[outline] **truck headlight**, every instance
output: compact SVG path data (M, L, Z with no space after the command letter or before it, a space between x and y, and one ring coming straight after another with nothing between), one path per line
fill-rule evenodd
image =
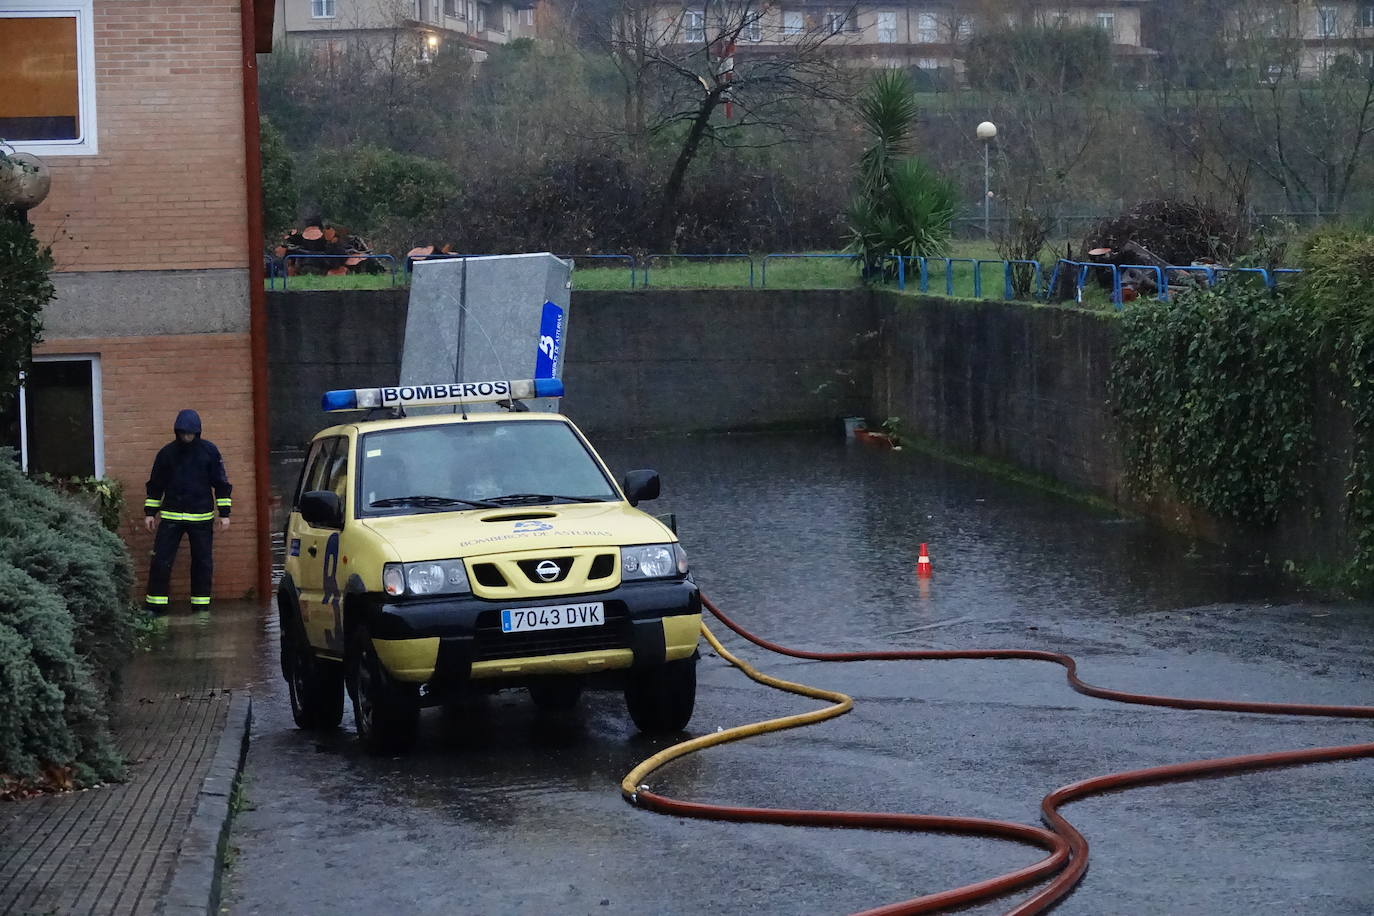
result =
M454 559L401 564L397 563L384 564L383 583L387 594L433 595L466 593L471 591L463 560Z
M623 579L650 579L686 575L689 570L685 552L678 543L625 547L621 548L621 566Z

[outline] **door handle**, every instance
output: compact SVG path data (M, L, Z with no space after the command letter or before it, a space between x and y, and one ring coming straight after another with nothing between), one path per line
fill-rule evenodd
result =
M307 552L311 557L315 557L317 554L317 547L313 545L308 548Z

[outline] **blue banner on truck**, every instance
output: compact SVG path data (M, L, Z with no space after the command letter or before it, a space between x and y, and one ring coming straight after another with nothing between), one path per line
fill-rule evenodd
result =
M536 366L534 375L535 379L556 378L561 375L561 369L565 314L561 307L550 301L546 301L543 307L536 358Z

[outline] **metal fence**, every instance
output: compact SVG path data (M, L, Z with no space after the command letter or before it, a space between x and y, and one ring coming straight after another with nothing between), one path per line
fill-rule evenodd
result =
M846 272L843 285L859 285L865 277L876 284L928 293L933 291L950 297L1014 299L1018 297L1045 300L1060 292L1081 303L1095 279L1115 308L1147 291L1155 298L1168 300L1171 288L1214 285L1228 276L1253 277L1273 290L1283 278L1302 272L1294 268L1229 267L1203 264L1177 265L1126 265L1058 259L1048 271L1040 261L966 257L888 256L866 269L860 259L848 254L775 252L756 256L740 252L631 255L619 253L562 256L565 260L623 263L630 289L652 287L655 265L661 278L668 269L665 264L674 261L738 266L738 275L715 276L702 283L702 275L690 276L678 288L769 287L769 266L784 261L843 261L853 266L852 276ZM477 257L485 255L444 254L404 259L404 277L398 276L397 259L387 253L354 257L388 262L391 284L407 282L415 261ZM287 289L290 261L341 257L336 255L299 254L268 260L267 286L274 289L277 277ZM828 288L812 282L789 288Z

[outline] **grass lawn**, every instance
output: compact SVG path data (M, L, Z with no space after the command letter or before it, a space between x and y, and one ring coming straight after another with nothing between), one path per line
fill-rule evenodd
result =
M576 264L572 280L575 290L615 290L645 287L647 270L647 288L668 289L750 288L805 289L851 288L861 284L856 263L846 257L835 257L833 252L817 253L828 257L754 257L752 264L744 258L705 259L660 257L639 266L632 274L628 264L615 262L615 266L598 266L606 262L584 259ZM319 290L390 288L393 284L390 273L349 275L340 277L300 276L270 282L268 288ZM949 266L947 279L945 262L933 258L928 264L926 283L929 293L974 298L974 263L955 260ZM986 240L955 241L951 258L998 260L994 244ZM984 264L981 269L983 298L1002 298L1003 272L999 264ZM905 288L909 292L919 291L919 270L909 262ZM398 270L395 283L404 286L409 282L406 273Z

